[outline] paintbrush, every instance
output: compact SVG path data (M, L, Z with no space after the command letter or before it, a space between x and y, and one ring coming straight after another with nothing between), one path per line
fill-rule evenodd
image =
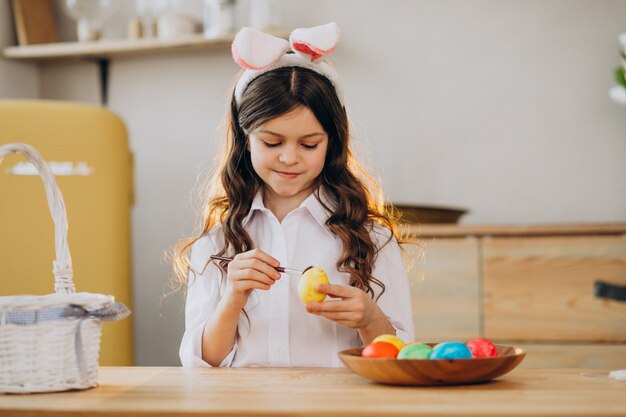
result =
M313 267L312 266L306 267L303 271L292 268L291 268L280 266L274 268L279 272L294 275L301 275L309 269ZM233 258L214 255L211 255L210 258L214 260L224 261L225 262L229 262L233 260Z

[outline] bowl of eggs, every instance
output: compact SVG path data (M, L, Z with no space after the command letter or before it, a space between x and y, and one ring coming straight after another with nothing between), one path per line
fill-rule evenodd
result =
M456 341L437 343L405 343L394 335L381 335L363 348L350 349L339 352L340 359L353 372L363 377L380 383L400 385L455 385L485 382L504 375L516 367L524 358L526 353L522 348L506 345L497 345L485 338L476 338L465 343Z

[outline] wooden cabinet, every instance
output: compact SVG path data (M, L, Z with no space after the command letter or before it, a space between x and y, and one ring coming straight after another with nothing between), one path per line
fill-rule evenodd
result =
M626 285L626 239L620 236L574 236L563 237L486 238L482 241L484 330L487 337L519 340L585 342L626 342L626 303L594 297L594 281L601 278L612 283Z
M412 264L408 274L410 283L416 339L428 342L436 342L442 340L470 339L480 335L480 307L479 264L478 251L479 239L472 237L467 238L431 239L422 241L419 247L409 246L405 249Z
M532 226L496 227L430 226L412 227L411 231L420 237L420 246L406 248L413 265L409 273L415 323L416 339L426 341L468 340L474 337L486 337L497 343L512 344L526 348L529 354L522 365L528 367L593 367L626 368L626 303L594 296L594 281L601 280L622 286L626 286L626 224L607 225Z

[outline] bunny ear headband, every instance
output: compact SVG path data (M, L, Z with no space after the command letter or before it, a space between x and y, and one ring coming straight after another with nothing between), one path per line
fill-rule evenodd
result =
M295 29L291 34L288 41L247 27L241 29L236 35L231 47L233 58L238 65L245 69L235 88L235 101L240 104L242 96L249 83L262 74L283 67L303 67L314 71L328 78L334 86L340 102L344 105L344 98L338 74L333 66L320 58L334 51L339 37L339 26L333 22L325 25L308 28Z

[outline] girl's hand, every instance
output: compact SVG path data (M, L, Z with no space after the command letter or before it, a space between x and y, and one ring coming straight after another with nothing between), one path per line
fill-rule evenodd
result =
M367 327L380 319L385 317L382 311L369 295L362 290L351 286L336 285L330 284L320 284L317 289L318 292L341 298L338 300L332 300L321 302L312 302L306 304L306 310L310 313L319 315L350 328L359 330Z
M322 316L337 323L353 329L357 329L361 339L364 344L368 344L376 337L382 334L396 334L396 330L380 308L367 293L355 287L329 284L322 284L318 286L317 291L322 293L341 298L340 300L333 300L321 302L306 303L306 310L310 313Z
M269 255L265 252L259 249L254 249L249 251L236 255L227 267L227 285L225 296L230 302L233 305L240 309L244 307L252 290L255 289L268 290L282 276L274 268L280 265L279 261Z

